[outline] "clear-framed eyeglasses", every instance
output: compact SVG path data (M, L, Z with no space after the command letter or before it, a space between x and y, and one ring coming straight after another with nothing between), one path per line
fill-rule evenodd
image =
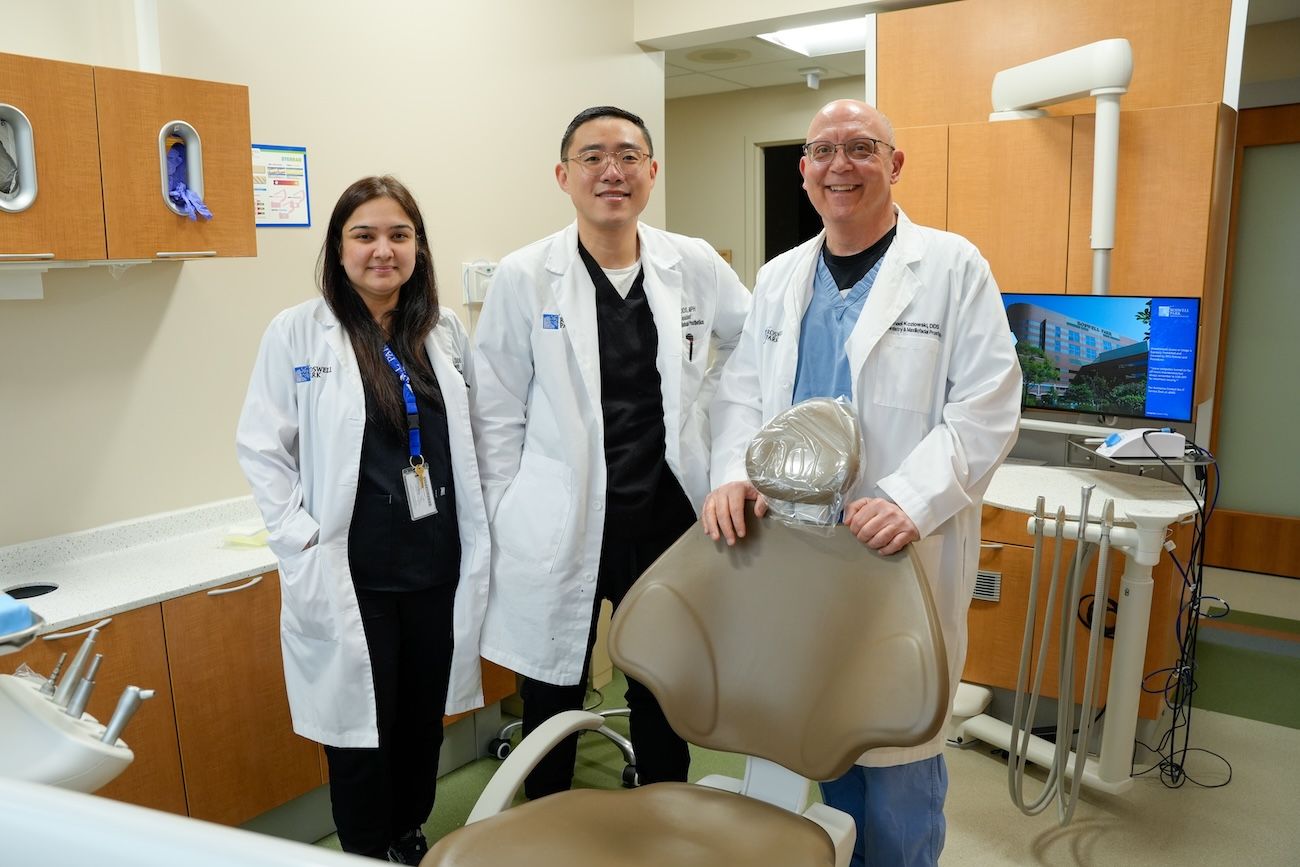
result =
M864 162L877 155L881 148L888 148L893 150L894 146L882 140L866 137L853 139L838 144L827 141L812 141L803 145L803 153L812 162L821 164L828 163L834 159L837 150L841 148L849 161Z
M651 158L650 154L634 148L630 148L617 151L586 150L562 161L575 164L590 176L603 172L610 161L624 174L631 174L637 172Z

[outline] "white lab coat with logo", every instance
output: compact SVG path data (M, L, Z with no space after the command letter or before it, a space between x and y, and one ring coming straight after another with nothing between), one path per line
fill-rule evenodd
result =
M947 650L951 693L955 693L966 651L966 617L978 567L981 499L993 472L1013 446L1018 429L1021 376L999 292L987 264L973 245L960 236L912 224L899 210L896 235L847 344L854 400L866 445L865 469L848 499L883 495L897 503L916 525L923 539L917 545L935 598ZM744 459L749 442L763 424L791 405L802 319L809 300L825 233L770 261L758 274L750 320L724 371L712 405L714 486L746 478ZM872 750L858 763L875 766L902 764L940 754L944 735L916 748Z
M583 666L603 536L606 477L595 288L578 252L576 224L501 259L477 327L472 402L481 473L493 538L492 579L481 649L483 656L544 683L577 684ZM660 375L666 433L666 461L698 513L708 489L709 439L705 410L723 361L736 344L751 298L730 267L703 241L638 225L645 291L658 333L657 367Z
M374 688L369 655L348 560L348 533L355 501L366 412L363 386L351 341L324 299L315 299L281 312L269 325L260 348L236 436L238 457L269 531L269 545L278 560L281 578L281 641L287 689L295 732L305 737L335 747L377 747L378 741ZM445 400L461 547L461 571L454 603L453 625L454 647L446 711L451 714L482 706L478 641L487 594L490 545L470 422L467 381L471 362L468 337L455 314L445 308L424 344ZM318 544L303 549L318 534Z

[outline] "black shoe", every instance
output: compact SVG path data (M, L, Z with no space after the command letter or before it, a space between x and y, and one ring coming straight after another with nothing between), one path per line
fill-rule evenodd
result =
M388 849L387 856L389 862L407 865L418 865L429 849L428 843L421 829L417 828L404 834L391 844Z

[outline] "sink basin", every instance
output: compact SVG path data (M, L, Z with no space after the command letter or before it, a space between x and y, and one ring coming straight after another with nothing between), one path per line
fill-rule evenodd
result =
M2 591L15 599L26 599L33 598L45 595L58 589L57 585L45 583L31 583L19 585Z

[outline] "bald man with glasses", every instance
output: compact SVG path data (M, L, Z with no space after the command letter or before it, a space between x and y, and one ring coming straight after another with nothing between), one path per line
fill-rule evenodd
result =
M582 707L601 599L616 606L641 573L694 522L708 490L709 436L705 413L723 362L735 346L751 301L733 270L705 241L661 231L639 222L659 172L649 132L641 118L620 108L600 105L577 114L563 134L555 179L573 203L576 220L566 228L501 259L477 326L471 407L493 545L491 586L481 645L482 655L523 675L524 734L560 711ZM650 691L629 678L627 700L640 782L685 781L689 763L687 745L672 731ZM530 799L570 788L576 752L576 735L542 761L524 784Z
M793 404L814 397L844 398L855 407L865 440L865 464L841 520L864 546L888 555L914 545L932 589L946 645L951 704L965 660L967 613L978 567L981 498L992 475L1014 443L1018 427L1021 375L1003 306L989 266L973 245L957 235L913 224L891 199L905 162L888 119L868 103L839 99L822 108L810 124L800 166L806 192L826 227L817 237L769 262L757 275L753 312L723 374L712 407L714 490L706 501L701 520L710 537L734 544L744 533L744 501L760 498L745 474L745 448L763 424ZM947 780L942 733L918 748L869 750L843 778L821 785L824 802L853 816L858 834L852 864L903 867L936 864L944 842Z

